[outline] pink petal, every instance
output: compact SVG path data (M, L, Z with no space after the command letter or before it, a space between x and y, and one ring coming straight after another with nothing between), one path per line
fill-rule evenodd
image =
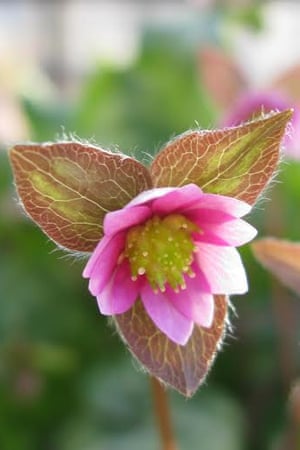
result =
M125 206L127 207L125 208L134 206L143 205L149 203L156 199L161 197L172 191L180 189L181 188L173 187L165 187L161 188L155 188L148 190L144 191L139 194Z
M118 258L124 247L125 239L125 233L119 233L112 237L105 237L102 239L93 253L84 270L83 275L85 278L90 277L89 288L92 295L98 295L107 283L112 275L117 265Z
M215 245L238 246L242 245L252 240L257 234L257 230L251 225L244 221L240 219L235 219L223 223L215 224L203 223L199 220L198 224L201 229L201 233L197 234L195 238L197 241L202 242L210 243Z
M214 312L214 299L212 294L202 291L202 281L197 276L193 278L186 277L186 288L178 293L169 288L167 294L172 303L180 313L200 326L206 327L210 327L212 324Z
M99 258L99 256L109 243L110 243L111 239L104 236L99 242L96 247L89 259L83 271L82 276L85 278L89 278L97 264L97 262Z
M178 344L185 345L192 334L193 328L193 322L180 313L172 304L170 300L162 292L154 293L151 287L147 284L145 284L141 291L141 295L144 306L148 314L155 324L169 339Z
M219 210L210 209L208 204L208 208L201 208L196 209L193 205L193 207L189 208L185 211L185 216L190 220L194 222L200 226L204 223L211 225L212 224L217 224L235 219L236 217L232 215Z
M220 195L214 194L205 194L199 198L199 200L187 211L199 210L199 208L207 210L217 210L230 215L237 218L245 215L251 210L251 206L245 202L232 197L228 197Z
M111 212L106 215L104 221L104 231L107 236L115 234L123 230L132 226L137 225L144 222L149 218L152 213L150 208L146 206L137 206L135 207L126 207L122 209Z
M167 214L171 212L175 212L179 210L183 214L186 208L190 207L198 201L200 197L204 195L201 190L197 185L193 184L189 184L182 187L175 189L170 192L165 194L164 196L154 200L152 204L152 209L154 213L163 214Z
M203 273L210 286L211 293L216 294L242 294L248 291L248 287L247 280L244 268L239 254L235 248L218 246L197 242L198 251L195 255L200 269Z
M135 281L131 281L131 273L129 265L127 261L125 261L120 265L119 265L110 281L97 297L98 305L101 313L105 315L112 315L124 313L131 308L138 296L141 284L139 280Z

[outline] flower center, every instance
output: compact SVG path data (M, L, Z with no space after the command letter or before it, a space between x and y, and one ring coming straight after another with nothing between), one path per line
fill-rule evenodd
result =
M123 256L128 258L131 268L132 279L136 280L138 276L145 275L154 291L160 290L164 292L166 282L176 291L185 287L184 275L194 276L191 266L193 259L193 254L195 247L192 237L192 232L199 231L200 228L180 214L172 214L163 218L156 215L143 224L131 228L127 234L125 250Z

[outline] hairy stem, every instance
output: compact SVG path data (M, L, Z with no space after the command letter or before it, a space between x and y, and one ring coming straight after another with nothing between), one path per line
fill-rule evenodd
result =
M155 377L151 377L151 384L153 396L154 409L154 413L156 417L156 420L159 431L161 442L161 450L178 450L178 448L175 439L171 422L171 417L168 399L166 391L161 384Z

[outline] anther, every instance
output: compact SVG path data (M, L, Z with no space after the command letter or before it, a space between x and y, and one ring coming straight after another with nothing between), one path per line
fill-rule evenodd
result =
M131 268L132 280L136 281L139 276L146 276L154 292L165 292L167 286L169 286L176 292L186 288L184 276L186 274L193 278L195 275L190 267L194 259L193 252L199 250L194 244L191 233L198 230L198 227L183 216L179 214L172 214L164 218L155 215L144 224L132 228L127 235L126 247L123 255L119 256L120 264L124 258L128 258Z
M119 256L117 262L118 265L120 265L123 261L125 257L124 253L122 252Z

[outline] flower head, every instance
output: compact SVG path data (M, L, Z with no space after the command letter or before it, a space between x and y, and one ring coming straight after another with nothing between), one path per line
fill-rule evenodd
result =
M121 209L108 213L104 220L104 235L86 265L83 276L90 279L89 288L92 294L96 296L101 313L107 315L121 314L131 308L136 300L141 299L148 314L158 328L177 344L185 345L191 335L195 323L206 328L211 326L214 314L214 294L239 294L247 292L247 281L242 262L235 247L246 243L256 235L256 230L250 225L240 218L250 210L250 205L237 199L214 194L203 193L201 189L192 183L183 187L165 188L155 188L141 193Z
M205 379L225 335L229 294L242 293L247 290L246 276L239 255L234 247L249 241L255 234L255 230L240 218L249 211L272 177L278 163L281 139L293 112L286 110L237 127L207 131L202 130L188 131L169 142L155 157L148 168L135 159L119 153L112 153L100 148L76 142L62 142L39 144L17 145L11 150L10 156L19 195L26 211L48 236L63 248L78 252L93 252L84 271L84 276L90 278L89 289L97 298L101 312L113 316L117 329L133 354L150 373L187 396L191 396Z

